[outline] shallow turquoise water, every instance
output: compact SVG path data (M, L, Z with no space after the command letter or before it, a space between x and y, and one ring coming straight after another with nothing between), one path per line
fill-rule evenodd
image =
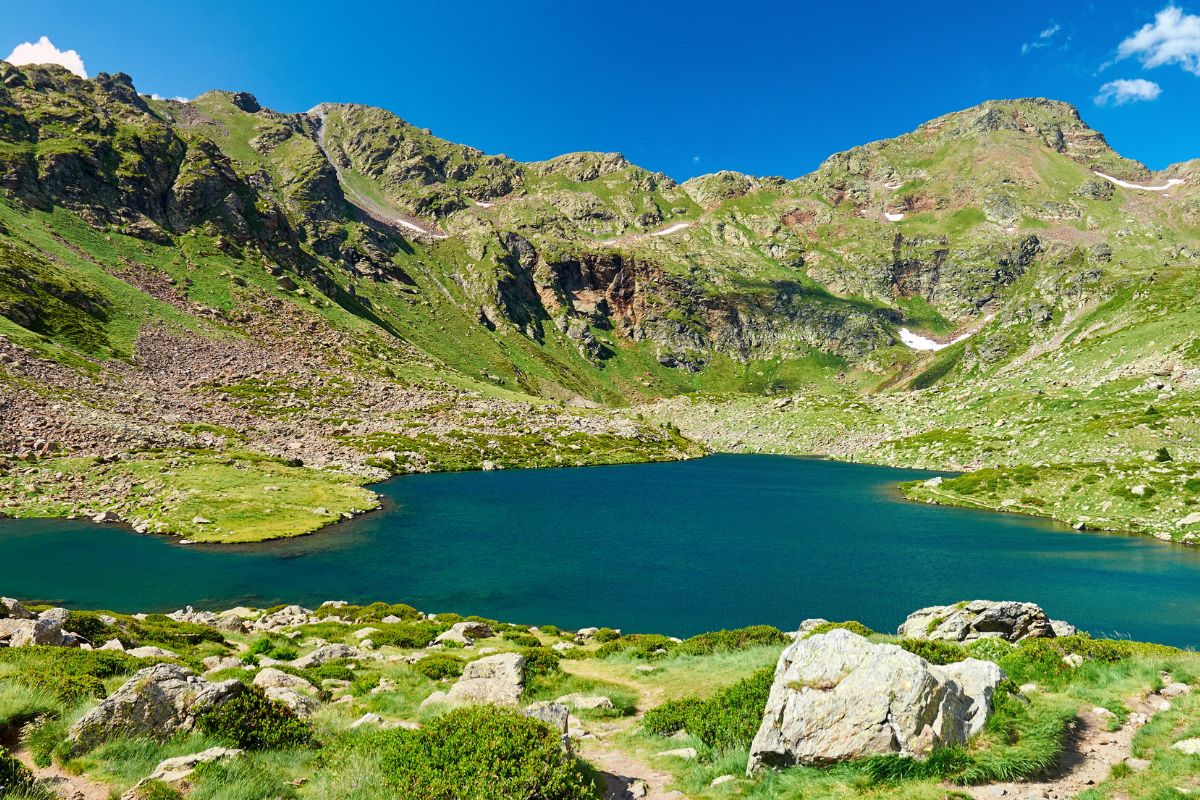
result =
M894 485L929 473L775 456L716 456L687 463L405 476L379 487L389 500L387 509L310 537L258 545L181 547L164 538L138 535L115 527L64 521L0 521L0 593L82 607L129 611L292 602L310 604L329 599L408 602L424 610L472 613L513 621L574 627L597 625L681 635L760 622L793 629L802 618L857 619L878 630L893 630L909 611L926 605L976 598L1031 600L1090 631L1189 646L1200 644L1200 552L1140 537L1088 534L1020 516L924 506L899 500Z

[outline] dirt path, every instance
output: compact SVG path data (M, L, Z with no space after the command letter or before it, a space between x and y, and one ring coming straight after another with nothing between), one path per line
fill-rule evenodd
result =
M39 780L52 787L58 796L67 800L108 800L113 795L114 787L110 785L91 780L85 777L72 775L56 765L43 768L36 766L30 753L24 749L13 753L24 765L30 769Z
M608 739L631 730L639 723L646 710L662 703L665 698L662 688L647 686L629 678L622 678L605 670L597 670L589 661L563 661L563 669L573 675L620 685L637 693L637 709L634 715L626 718L595 723L589 721L584 727L594 735L580 740L577 748L579 755L601 773L605 781L603 800L686 800L680 791L668 790L675 778L670 774L655 768L639 758L622 750Z
M1059 768L1043 781L995 783L963 790L974 798L990 800L997 798L1067 800L1103 781L1108 777L1113 766L1131 757L1131 742L1136 733L1156 711L1154 703L1165 700L1157 695L1147 694L1128 703L1131 712L1125 723L1116 731L1107 731L1107 724L1111 715L1102 709L1090 708L1083 709Z

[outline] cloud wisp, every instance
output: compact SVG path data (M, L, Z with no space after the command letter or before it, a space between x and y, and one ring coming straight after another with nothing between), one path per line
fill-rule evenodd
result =
M1134 102L1155 100L1161 95L1162 89L1157 83L1143 79L1117 79L1104 84L1094 99L1095 104L1101 106L1111 104L1119 106Z
M1021 48L1021 54L1025 55L1034 50L1044 48L1050 45L1051 41L1061 29L1060 24L1054 23L1041 31L1036 39L1031 42L1024 43Z
M1175 63L1188 72L1200 77L1200 16L1184 13L1182 9L1173 5L1168 5L1156 14L1154 22L1148 23L1120 43L1117 52L1117 60L1137 57L1146 69Z
M63 67L82 78L88 77L83 60L76 50L61 50L52 43L47 36L42 36L36 43L26 42L17 45L5 60L12 64L19 66L34 64L55 64Z

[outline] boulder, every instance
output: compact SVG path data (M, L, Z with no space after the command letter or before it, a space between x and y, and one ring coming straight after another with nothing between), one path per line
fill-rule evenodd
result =
M317 711L320 705L316 699L293 688L277 686L265 689L265 695L270 699L280 703L292 710L298 717L307 718Z
M239 617L232 615L226 616L219 616L213 626L218 630L228 633L241 634L248 632L245 622Z
M1172 748L1188 755L1200 755L1200 737L1181 740L1173 744Z
M19 647L35 645L59 647L63 645L63 632L59 623L53 619L42 619L0 619L0 643L6 642L9 647Z
M556 703L582 710L607 709L613 709L614 707L612 700L606 696L592 695L586 695L582 693L573 693L559 697L555 701Z
M329 644L320 647L308 654L291 662L291 666L301 669L305 669L321 665L331 661L343 659L353 659L361 657L359 651L347 645L341 644Z
M266 615L254 622L253 629L263 631L277 631L287 627L298 626L318 622L312 611L297 605L289 605L282 609Z
M929 639L964 642L985 638L1000 638L1012 643L1027 638L1056 636L1051 622L1043 610L1035 604L1022 602L976 600L958 603L953 605L928 607L912 613L899 628L898 635L906 638Z
M210 763L240 755L244 751L234 748L213 747L200 752L167 759L159 763L155 769L141 784L151 781L160 781L164 783L176 783L190 777L200 764Z
M124 737L147 737L165 741L177 733L191 731L198 716L225 703L246 691L244 685L235 680L213 683L195 675L191 670L177 665L158 664L139 671L115 692L72 725L68 737L77 749L86 751L113 738Z
M1063 637L1075 635L1078 629L1070 623L1062 620L1050 620L1051 628L1055 637Z
M1004 673L975 663L950 669L937 667L895 645L875 644L849 631L839 629L797 641L785 649L778 661L762 724L752 743L748 773L764 766L823 765L867 756L893 754L909 757L923 757L939 746L961 744L986 721L991 707L991 695ZM969 695L959 679L970 685L976 695Z
M265 689L274 688L286 688L305 691L313 689L312 684L306 679L271 667L267 667L258 672L252 681L254 685Z
M69 614L68 609L56 607L45 610L36 615L38 619L55 623L61 628L66 626Z
M440 634L434 639L435 643L450 641L466 645L477 639L493 638L494 634L489 625L471 621L457 622L448 630Z
M0 618L21 619L33 619L37 616L24 607L18 600L6 597L0 598Z
M449 691L446 700L451 703L488 703L513 706L517 705L524 689L524 674L525 658L517 653L501 653L476 660L467 664L460 678Z
M969 738L982 731L994 708L993 701L995 690L1006 677L1004 672L993 662L974 658L938 667L941 673L958 684L964 697L968 702L966 713L967 724L966 733Z
M522 711L523 715L544 722L561 735L566 735L569 725L569 711L567 707L557 702L541 701L528 706Z
M126 650L127 654L138 658L149 659L155 658L172 659L176 659L180 656L172 651L162 648L154 646L142 646Z

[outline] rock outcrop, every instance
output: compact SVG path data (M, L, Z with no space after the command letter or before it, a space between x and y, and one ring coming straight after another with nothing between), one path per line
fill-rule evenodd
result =
M482 658L467 664L460 678L447 694L446 700L451 703L489 703L512 706L517 705L524 690L524 677L525 657L515 653L503 653Z
M1013 642L1028 638L1056 636L1052 622L1040 606L1028 602L975 600L944 606L933 606L913 612L898 629L898 635L906 638L931 639L959 642L972 641L983 638L998 638Z
M164 741L177 733L192 730L198 716L221 705L246 691L243 684L235 680L213 683L196 675L189 669L177 665L159 664L139 671L114 693L72 725L69 731L69 739L79 751L85 751L116 737L147 737Z
M794 642L780 656L761 726L752 743L748 773L762 767L827 764L874 755L896 754L909 757L923 757L939 747L962 743L981 728L991 712L991 694L1004 675L997 668L991 669L979 662L968 662L948 668L935 666L895 645L873 644L857 634L839 629Z

